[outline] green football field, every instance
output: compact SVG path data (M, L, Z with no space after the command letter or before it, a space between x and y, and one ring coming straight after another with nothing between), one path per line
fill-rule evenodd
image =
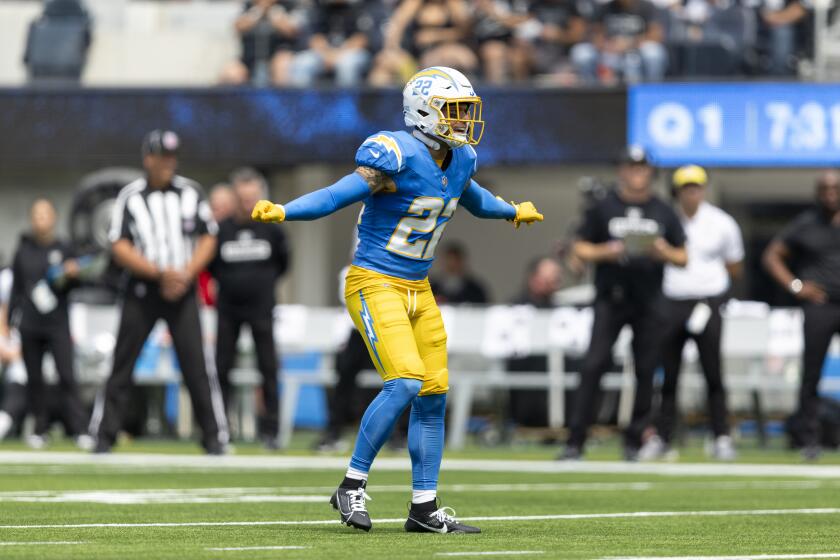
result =
M92 457L59 445L46 452L29 452L14 444L0 446L0 559L197 558L384 559L403 558L558 558L581 559L622 558L840 558L840 463L831 455L817 466L801 465L795 455L778 450L745 452L734 466L703 462L702 452L689 450L680 463L633 465L611 461L615 450L595 451L593 460L568 465L550 460L554 450L477 450L451 454L441 478L440 496L462 518L483 528L480 535L421 535L404 533L402 527L410 494L407 458L390 452L378 460L369 484L374 530L367 534L339 525L326 500L343 472L344 457L294 453L270 454L244 446L233 456L218 458L200 456L190 444L135 444L107 457Z

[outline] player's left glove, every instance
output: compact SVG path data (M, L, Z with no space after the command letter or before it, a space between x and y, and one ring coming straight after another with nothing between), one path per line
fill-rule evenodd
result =
M273 203L267 200L261 200L256 203L251 215L252 219L256 221L268 223L280 223L284 221L285 217L285 211L282 205Z
M528 201L517 204L511 201L511 204L516 208L516 217L512 220L516 228L519 228L522 223L529 225L534 222L542 222L544 218L543 214L539 213L533 203Z

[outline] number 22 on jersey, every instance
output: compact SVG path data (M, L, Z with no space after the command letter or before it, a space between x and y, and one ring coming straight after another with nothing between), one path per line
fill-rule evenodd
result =
M417 197L412 202L407 211L412 216L406 216L400 220L390 238L386 248L390 251L410 258L426 260L433 259L436 247L442 235L449 218L454 214L458 204L458 198L451 199L444 208L444 199L435 197ZM434 232L431 239L419 238L412 242L409 238L413 232L424 234ZM447 220L439 224L437 223L439 218L447 218Z

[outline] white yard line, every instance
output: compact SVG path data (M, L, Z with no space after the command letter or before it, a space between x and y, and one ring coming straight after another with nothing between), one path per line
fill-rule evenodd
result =
M797 515L831 515L840 514L840 508L807 508L803 509L720 510L694 511L656 511L570 514L516 516L485 516L459 517L464 521L525 521L548 520L569 520L625 518L678 517L703 517ZM50 529L73 528L77 529L88 528L152 528L197 527L250 526L290 526L313 525L331 525L340 523L335 519L323 520L243 521L174 522L124 523L53 524L25 525L0 525L0 529ZM405 517L400 518L378 519L372 520L374 524L382 524L405 523Z
M0 503L91 503L109 505L234 503L315 503L326 502L335 487L233 487L158 489L134 489L6 491L0 493ZM642 492L656 490L686 491L693 490L816 490L840 487L840 481L820 480L796 481L668 482L590 483L484 484L462 484L442 485L439 490L448 493L468 492L598 492ZM411 486L396 485L371 486L371 491L377 493L408 493Z
M483 551L469 552L465 551L459 552L445 552L435 553L435 556L457 557L464 556L503 556L526 555L540 555L545 553L545 551L522 550L524 551Z
M755 555L733 556L688 556L666 557L605 557L599 560L781 560L814 559L840 558L840 553L811 553L809 554L793 554L771 555Z
M809 465L690 463L632 463L613 461L574 462L521 460L473 460L451 459L443 461L443 469L447 471L465 471L539 473L647 474L675 476L716 476L840 478L840 465ZM73 452L45 452L7 451L0 453L0 465L32 464L37 465L87 465L99 467L138 467L200 469L216 472L224 470L250 471L259 470L341 470L346 468L347 457L281 456L216 456L127 453L117 453L103 456ZM377 471L404 471L410 469L410 461L406 458L377 457Z
M212 551L244 551L267 550L302 550L312 548L305 546L253 546L249 547L217 547L205 548L205 550Z

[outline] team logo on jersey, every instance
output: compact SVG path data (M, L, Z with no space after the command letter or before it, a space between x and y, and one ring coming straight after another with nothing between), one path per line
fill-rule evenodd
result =
M609 233L612 237L620 239L626 238L629 235L655 235L659 233L659 225L654 219L645 218L642 209L635 207L629 207L626 211L624 217L616 217L611 219L608 224Z
M393 153L397 161L397 166L402 167L402 153L398 143L392 138L382 134L370 138L368 142L376 143L387 152ZM379 151L368 145L368 149L375 158L378 158L380 155Z

